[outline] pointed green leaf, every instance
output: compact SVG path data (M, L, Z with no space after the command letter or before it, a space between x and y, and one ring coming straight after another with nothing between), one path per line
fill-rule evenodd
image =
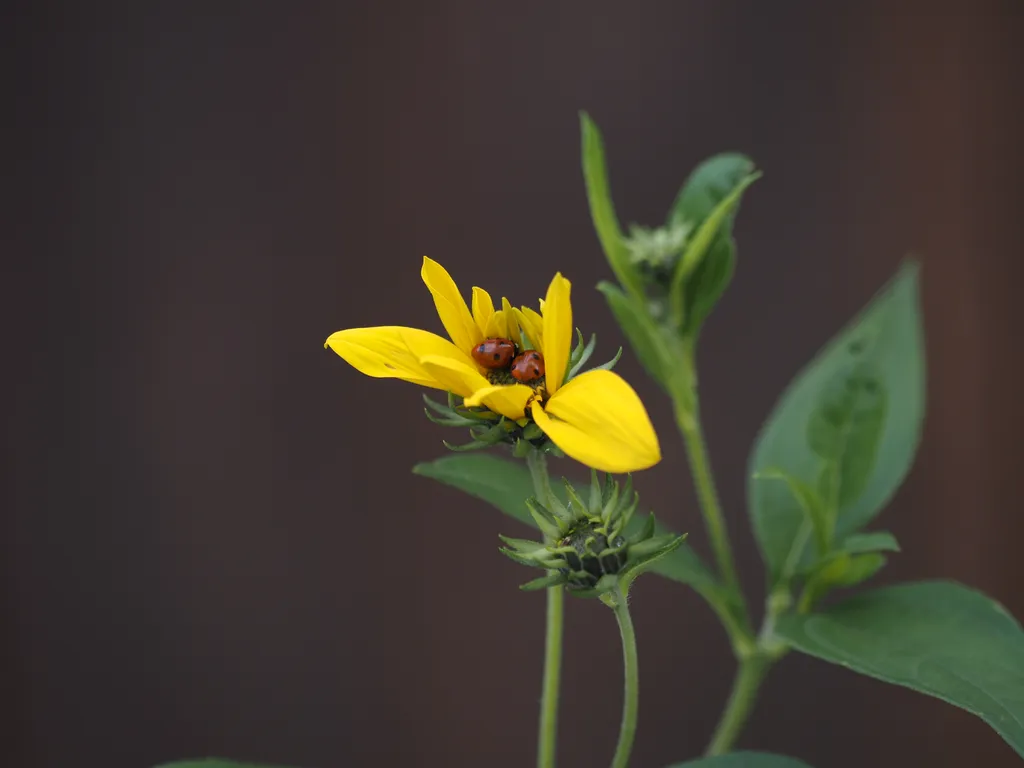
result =
M632 264L612 202L602 138L598 128L586 113L581 113L582 165L589 204L594 226L609 263L619 283L632 295L638 297L643 295L642 283Z
M586 514L588 508L578 494L568 479L562 477L566 498L571 505L575 515L581 515Z
M641 522L639 526L633 527L632 535L627 537L631 543L635 545L652 537L655 533L656 521L653 513L640 517Z
M730 282L734 271L735 251L731 234L734 207L708 245L686 282L685 294L674 296L677 317L680 303L685 319L680 329L686 335L694 338ZM754 170L754 164L748 157L734 153L725 153L710 158L698 166L690 175L680 191L669 213L668 220L669 226L684 223L697 224L706 220L712 213Z
M591 468L591 479L588 509L593 513L602 507L603 489L601 485L597 471Z
M621 358L624 349L620 346L614 357L610 360L602 364L595 366L592 370L612 370Z
M684 223L698 223L706 219L719 204L739 185L742 180L754 171L754 163L748 158L738 153L724 153L712 157L704 161L693 170L681 188L667 218L668 225L678 225Z
M589 360L593 354L596 348L596 334L592 334L590 340L585 347L579 347L580 353L576 359L570 361L571 366L565 380L567 381L578 375Z
M753 480L780 480L786 483L791 493L803 512L814 533L819 556L824 556L830 550L832 533L823 502L817 489L785 472L776 468L767 468L759 472L754 476Z
M459 453L469 452L482 450L488 448L493 447L491 443L476 441L464 444L457 445L442 439L442 444L451 451Z
M918 268L909 262L859 316L833 339L791 383L763 427L750 458L750 477L769 467L777 467L824 492L836 518L835 534L840 540L865 525L881 511L909 471L917 447L924 411L924 354L918 298ZM786 561L807 563L806 542L799 537L804 513L785 485L752 480L748 485L749 507L756 537L774 581L781 577Z
M535 494L528 469L521 463L513 462L489 455L454 455L415 465L413 473L434 479L488 502L506 514L534 528L535 524L524 501ZM708 591L716 586L714 577L689 545L684 544L669 555L658 560L652 567L652 571L672 580ZM626 535L644 525L646 515L634 515ZM658 524L656 532L669 533ZM561 495L561 488L555 491Z
M536 552L545 550L546 546L542 543L531 540L521 539L506 536L499 534L499 539L509 547L516 551L526 555L530 555Z
M842 587L852 587L869 579L884 567L887 561L886 557L876 552L850 556L849 565L840 578L835 581L835 586Z
M801 607L804 612L815 605L822 598L834 589L854 586L867 580L877 573L886 564L886 557L877 553L854 555L839 551L821 563L809 577L801 599Z
M553 540L561 537L562 533L562 521L557 519L542 505L533 498L529 498L525 502L536 527L543 533L548 540Z
M617 286L607 282L602 282L596 287L604 294L610 308L636 356L651 377L667 391L672 392L673 381L680 377L683 367L679 362L682 358L680 351L674 348L665 335L640 303L624 294Z
M657 536L653 536L628 547L629 557L639 560L643 560L653 555L660 554L661 550L676 546L685 538L672 534L665 534Z
M721 238L725 238L731 235L732 219L745 190L761 176L759 172L742 177L733 188L700 223L698 228L687 244L674 270L670 292L673 316L677 326L682 328L686 322L686 312L693 298L685 295L685 287L688 279L703 262L706 256L712 252L712 246Z
M666 768L811 768L807 763L793 758L769 753L751 752L735 752L730 754L701 758L671 765Z
M851 534L841 543L841 549L851 554L872 552L887 551L900 552L900 547L892 533L882 531Z
M522 566L543 568L547 569L547 565L533 558L511 549L499 548L499 553L504 555L518 564Z
M734 240L730 231L720 231L690 278L686 281L683 304L685 320L682 330L683 335L692 339L697 337L703 324L717 304L731 282L735 271L736 253Z
M784 616L775 631L797 650L876 678L935 696L979 716L995 729L1019 755L1024 756L1024 634L1019 623L998 603L980 593L954 582L936 581L900 585L865 592L817 614Z
M556 572L543 577L535 579L520 586L520 589L524 591L536 591L559 585L565 582L565 577L561 574Z

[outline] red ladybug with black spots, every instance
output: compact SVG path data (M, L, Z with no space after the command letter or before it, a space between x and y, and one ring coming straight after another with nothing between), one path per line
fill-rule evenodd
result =
M545 376L545 367L543 357L540 353L534 350L528 350L517 356L512 362L511 367L511 376L521 383L529 383L534 382Z
M507 369L512 364L517 352L516 345L511 340L502 338L488 338L472 349L472 357L481 367L493 370Z

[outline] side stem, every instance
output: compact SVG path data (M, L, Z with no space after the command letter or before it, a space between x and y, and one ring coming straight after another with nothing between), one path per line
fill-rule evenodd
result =
M612 763L612 768L627 768L634 741L637 722L639 697L638 678L638 658L634 627L630 615L626 596L618 589L614 595L613 611L618 622L623 646L624 676L624 696L622 717L618 742Z
M541 705L538 735L537 768L554 768L556 762L557 726L564 619L564 587L558 586L547 589L547 619ZM547 470L545 456L540 450L532 450L527 455L527 463L530 470L537 498L547 504L553 495Z

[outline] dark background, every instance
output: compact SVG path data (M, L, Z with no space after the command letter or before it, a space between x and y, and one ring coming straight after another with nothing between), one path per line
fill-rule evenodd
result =
M749 152L766 173L746 198L738 226L738 276L705 330L700 357L709 442L745 584L756 595L764 576L744 513L745 458L759 425L790 376L887 279L910 250L922 255L930 396L925 440L912 475L880 522L905 545L876 582L951 576L984 590L1023 617L1019 340L1024 6L1019 2L862 2L486 3L248 2L36 3L5 12L9 194L2 309L6 332L4 446L2 763L9 766L139 768L178 756L215 754L309 766L524 766L533 763L545 599L517 591L525 571L496 554L496 535L519 530L492 510L408 472L414 462L442 455L446 431L425 421L414 386L364 378L320 346L330 331L358 325L403 324L441 330L418 272L423 253L442 261L467 292L474 283L522 304L535 301L557 269L573 279L576 317L609 357L622 339L593 284L609 276L589 220L579 166L578 109L589 110L605 133L615 198L622 220L658 224L691 166L726 148ZM1013 751L980 720L938 701L793 654L774 671L741 745L798 755L817 767L1019 765ZM721 709L734 667L722 632L702 601L681 586L649 576L634 592L644 687L634 766L658 768L701 750ZM614 745L620 707L619 644L610 613L596 602L571 601L568 620L560 755L564 766L604 765ZM662 437L664 462L636 479L645 504L707 551L670 408L629 355L619 368L646 400Z

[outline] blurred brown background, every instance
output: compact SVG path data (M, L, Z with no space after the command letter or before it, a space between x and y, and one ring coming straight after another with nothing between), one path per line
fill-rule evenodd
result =
M525 766L533 761L545 599L517 591L525 571L497 554L496 534L518 528L481 504L408 473L412 463L442 455L446 431L425 421L414 386L363 378L320 345L331 331L356 325L403 324L441 330L417 273L423 253L442 261L467 291L474 283L523 303L535 300L557 269L574 279L575 315L609 357L622 339L593 284L609 276L589 221L579 166L577 110L588 109L605 132L615 198L623 220L658 224L686 173L705 156L732 148L750 153L767 174L748 195L738 222L740 270L701 343L702 383L710 445L746 586L759 591L764 575L743 509L745 459L759 424L791 375L914 251L922 255L931 393L925 441L912 476L881 521L905 546L877 582L949 576L985 590L1024 617L1020 473L1022 409L1014 363L1020 350L1022 107L1024 8L1020 1L559 3L298 3L246 2L27 4L4 15L11 195L2 306L7 331L3 543L3 766L141 768L178 756L213 754L307 766ZM795 655L775 669L741 745L798 755L817 767L1019 765L1013 751L980 720L940 702ZM644 690L634 766L657 768L701 751L724 700L733 669L722 631L694 593L651 576L634 593ZM619 643L610 612L595 602L570 601L560 750L565 767L605 764L614 744L620 708ZM636 478L645 503L707 551L668 405L628 355L619 368L646 399L662 435L664 463Z

